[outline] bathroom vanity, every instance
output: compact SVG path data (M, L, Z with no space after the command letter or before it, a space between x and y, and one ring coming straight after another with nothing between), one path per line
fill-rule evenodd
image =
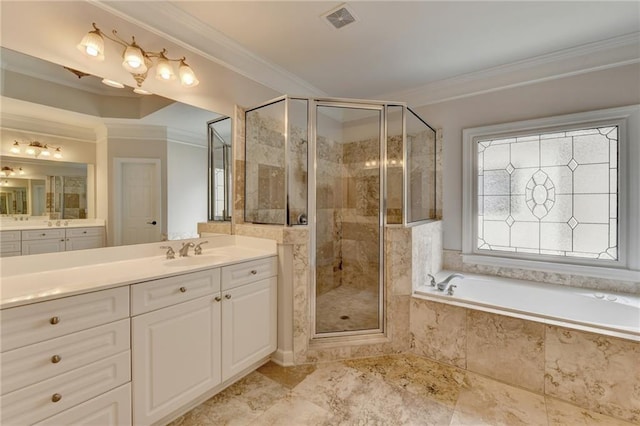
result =
M2 259L1 341L2 393L0 397L1 422L5 424L69 424L134 425L163 424L218 392L264 363L276 348L277 256L275 242L244 237L212 237L202 255L168 259L159 255L161 243L39 255L37 260L49 264L27 273L20 273L22 257Z

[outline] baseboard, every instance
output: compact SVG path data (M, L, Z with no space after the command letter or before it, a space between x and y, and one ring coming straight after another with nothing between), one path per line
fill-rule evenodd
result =
M293 351L285 351L278 348L271 356L271 360L275 363L281 366L285 367L294 366L295 364Z

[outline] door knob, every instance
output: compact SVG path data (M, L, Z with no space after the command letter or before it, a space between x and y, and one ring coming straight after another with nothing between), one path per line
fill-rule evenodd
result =
M158 221L154 220L150 222L146 222L146 223L151 225L155 225L158 223L156 222Z

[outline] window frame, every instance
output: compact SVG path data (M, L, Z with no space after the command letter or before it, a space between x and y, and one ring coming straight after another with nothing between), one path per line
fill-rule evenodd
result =
M626 107L614 108L587 112L463 129L463 242L463 262L491 266L528 269L584 275L604 278L628 280L640 280L640 177L639 167L633 168L629 165L640 165L640 104ZM618 260L593 259L500 251L491 252L477 248L477 160L478 154L476 141L572 130L599 126L618 126Z

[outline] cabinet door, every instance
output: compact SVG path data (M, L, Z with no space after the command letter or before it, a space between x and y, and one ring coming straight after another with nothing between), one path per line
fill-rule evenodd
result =
M66 243L65 247L66 251L100 248L104 246L102 236L89 236L87 237L71 237L66 239Z
M57 238L53 239L31 240L22 240L22 255L40 254L47 253L56 252L60 252L65 251L65 238Z
M222 379L226 380L262 358L267 356L276 350L277 342L277 278L273 277L229 290L223 291L222 306Z
M220 303L211 295L141 315L132 319L133 395L133 423L138 426L154 423L220 383Z

